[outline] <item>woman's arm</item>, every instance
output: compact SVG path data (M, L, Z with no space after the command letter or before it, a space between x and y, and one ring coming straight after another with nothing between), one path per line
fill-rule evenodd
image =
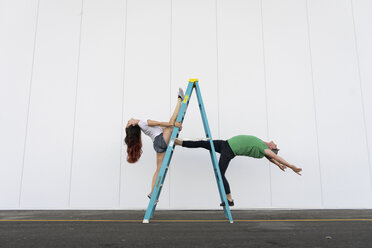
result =
M182 125L180 121L176 122L173 124L169 122L160 122L152 120L147 120L148 126L157 126L168 127L172 127L176 126L176 127L180 128L180 130L182 129Z
M272 151L269 149L265 149L265 154L270 158L275 160L281 164L286 166L293 170L293 171L299 175L302 175L299 172L303 171L302 170L301 168L297 168L297 167L289 163L281 157L277 155Z
M131 118L127 123L126 127L129 127L130 125L134 126L139 124L138 123L141 121L137 119Z
M173 127L173 124L169 122L162 122L151 120L147 120L148 127L149 126L154 126L169 127Z

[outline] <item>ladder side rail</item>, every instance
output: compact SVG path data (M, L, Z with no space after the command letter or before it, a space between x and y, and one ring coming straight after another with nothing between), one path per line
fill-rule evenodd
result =
M185 93L184 98L182 102L182 103L179 114L178 115L176 121L181 121L182 124L185 117L186 111L188 107L191 97L194 87L194 83L189 82L188 86Z
M211 151L210 149L210 154L213 166L215 176L217 184L219 191L220 198L223 203L225 201L225 197L224 196L226 195L224 189L222 182L222 176L221 176L218 163L214 146L213 140L212 138L208 141L210 141ZM207 128L206 132L209 132L210 135L208 136L211 136L210 132L207 127L206 130ZM202 111L203 111L202 107L201 110Z
M217 168L219 166L217 162L216 154L214 148L213 140L210 140L211 146L212 149L209 151L210 155L213 165L214 173L216 180L218 188L219 195L222 202L224 202L224 197L223 197L225 193L223 186L223 184L221 184L222 180L219 176L220 173L218 173ZM226 208L226 202L225 205L223 208L225 216L226 217L228 217L228 214Z
M152 196L149 202L145 215L143 222L148 223L154 212L158 201L163 184L165 180L166 174L173 154L174 146L174 140L179 134L179 128L174 126L172 133L161 167L159 174L156 181ZM183 122L184 117L189 103L193 88L194 83L189 83L185 95L186 99L182 103L179 113L177 117L177 121Z
M195 82L196 88L196 92L203 121L205 131L207 136L209 135L211 148L211 152L210 153L216 177L217 183L220 193L221 199L225 204L224 211L226 217L226 211L227 213L227 217L229 217L230 222L232 222L232 218L231 214L227 200L226 193L223 185L222 178L219 168L216 155L212 137L211 138L211 133L209 127L205 109L204 106L198 82Z
M222 182L222 176L221 176L216 155L212 137L211 138L211 134L208 123L205 109L201 94L199 84L198 86L198 82L196 82L196 91L200 109L201 115L203 121L204 127L206 134L210 136L211 151L210 155L211 153L212 162L215 168L214 169L217 174L216 173L216 177L218 184L218 186L221 186L219 182ZM223 197L225 194L224 187L222 187L223 193L221 200L224 200Z

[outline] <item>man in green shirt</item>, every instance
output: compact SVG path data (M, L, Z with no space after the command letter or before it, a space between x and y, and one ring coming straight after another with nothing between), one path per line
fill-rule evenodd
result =
M221 154L219 161L219 166L224 186L229 204L229 206L234 206L234 202L231 195L229 184L225 176L225 173L230 162L235 156L246 156L256 158L261 158L266 157L271 162L279 167L283 172L287 167L289 168L299 175L302 170L284 160L283 158L277 155L279 150L274 142L265 142L255 136L245 135L238 135L226 140L213 140L215 151ZM190 148L204 148L209 150L211 149L209 140L193 141L184 141L180 139L176 139L175 144ZM225 205L221 202L221 206Z

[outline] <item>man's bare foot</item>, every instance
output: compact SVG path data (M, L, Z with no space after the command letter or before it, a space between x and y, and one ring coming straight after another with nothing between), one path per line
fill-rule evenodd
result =
M177 145L182 146L182 142L184 142L180 139L176 138L175 141L175 145Z
M226 194L226 198L231 202L233 201L231 193L230 194Z

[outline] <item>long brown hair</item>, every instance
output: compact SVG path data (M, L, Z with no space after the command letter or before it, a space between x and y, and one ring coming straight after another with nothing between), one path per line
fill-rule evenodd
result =
M142 148L141 131L140 127L138 125L132 126L132 125L126 128L126 135L125 140L124 140L127 145L127 152L128 156L127 157L127 161L130 163L134 163L138 161L141 156L142 152Z

